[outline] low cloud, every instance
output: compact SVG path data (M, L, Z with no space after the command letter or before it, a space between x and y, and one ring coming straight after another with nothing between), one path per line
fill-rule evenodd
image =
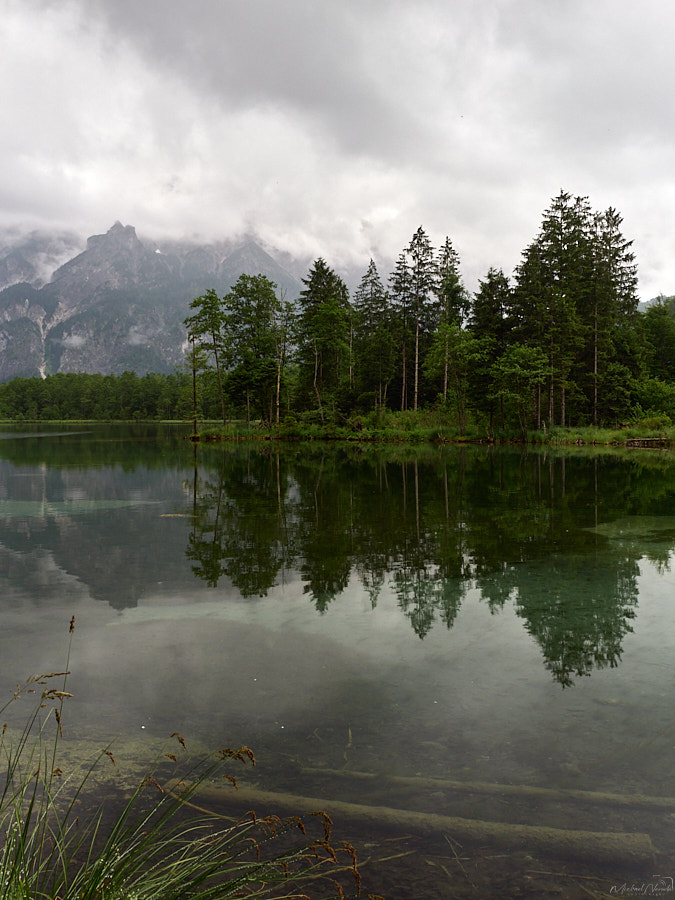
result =
M127 338L127 343L132 346L145 346L151 343L153 338L153 333L148 331L140 326L134 325L129 330Z
M86 342L86 338L80 335L73 334L62 337L61 344L68 349L80 349Z
M35 227L75 227L86 234L103 233L117 218L152 236L220 239L254 230L266 244L300 257L324 256L333 266L365 267L373 251L383 263L391 262L421 224L438 246L448 234L460 254L465 280L471 289L493 264L510 274L538 230L542 212L560 189L588 196L594 208L616 207L624 216L624 236L635 241L643 297L675 292L675 175L671 166L675 129L668 92L675 72L672 50L675 10L660 0L600 0L542 4L540 0L483 0L448 5L440 0L312 3L307 0L207 0L191 6L180 0L67 0L5 0L0 48L0 77L13 88L0 97L4 136L1 149L0 226L29 222Z

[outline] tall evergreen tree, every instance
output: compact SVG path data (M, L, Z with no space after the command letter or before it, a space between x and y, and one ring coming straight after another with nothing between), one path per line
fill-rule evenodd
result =
M439 250L437 260L437 279L434 291L438 300L439 312L439 320L453 323L459 325L463 325L470 311L471 306L470 297L463 284L460 272L460 258L449 237L446 236L443 246Z
M656 302L651 304L642 315L640 320L646 345L646 365L648 373L651 377L666 382L675 383L675 298L661 295Z
M413 409L417 410L419 401L420 347L423 335L431 333L432 297L436 290L437 282L437 269L432 245L421 225L413 236L407 250L409 259L411 310L414 330L413 397Z
M437 321L444 335L443 344L443 373L442 392L443 402L447 399L450 349L449 336L455 326L461 328L469 309L469 296L463 285L459 270L459 257L448 236L438 254L437 267L437 277L434 291L438 302Z
M616 358L618 333L622 326L633 320L637 309L637 269L631 248L632 242L625 239L621 232L622 218L615 209L611 208L602 213L595 213L592 222L592 250L593 276L586 309L587 329L589 336L587 343L592 377L592 423L598 425L601 408L600 389L612 370L611 364ZM605 384L606 389L611 389L610 384Z
M590 259L589 234L590 207L587 198L573 197L568 193L561 191L544 214L541 232L538 239L548 282L548 347L551 376L549 387L549 421L554 422L554 401L557 392L559 421L562 426L567 424L568 391L576 386L570 377L583 342L581 309L589 289Z
M578 417L589 417L598 425L605 409L614 416L621 404L627 405L626 381L639 367L636 351L631 348L635 343L634 315L637 304L637 274L630 241L625 240L620 229L622 219L614 209L594 214L586 197L574 197L562 190L545 212L539 236L527 249L517 270L512 306L515 339L544 350L548 357L548 421L567 425L571 411ZM618 360L619 354L625 358L621 364Z
M392 337L392 325L387 294L378 272L375 262L371 259L367 270L353 296L356 327L355 355L357 370L357 382L361 394L375 394L376 404L380 409L386 402L388 385L392 377L394 360Z
M492 368L497 360L505 351L512 323L509 317L512 291L508 279L501 269L490 268L484 280L479 280L479 289L474 295L473 303L467 326L468 330L482 342L483 358L473 371L471 382L471 393L474 405L488 417L488 430L490 435L494 434L495 415L500 412L503 420L503 404L499 402L493 390L492 379Z
M408 408L409 363L410 349L412 342L411 324L412 316L412 282L410 270L405 252L401 252L398 256L395 267L390 277L390 290L395 316L396 333L401 363L401 378L400 409L404 410Z
M325 417L325 405L328 400L334 405L338 403L340 391L349 385L350 363L350 340L351 308L348 291L343 281L327 264L322 258L318 258L303 283L306 287L300 292L297 334L297 348L299 371L300 389L306 401L313 393L322 421Z
M524 253L522 263L517 269L513 305L518 324L515 336L519 340L540 348L547 354L549 362L548 419L550 424L555 423L557 407L559 424L566 425L569 388L575 386L570 376L582 342L582 323L579 313L584 293L588 291L589 255L588 225L590 209L586 198L572 198L570 194L561 191L544 214L540 232L536 240ZM541 419L541 397L538 401L537 420Z

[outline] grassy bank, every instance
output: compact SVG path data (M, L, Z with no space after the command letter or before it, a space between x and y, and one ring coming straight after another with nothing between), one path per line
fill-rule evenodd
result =
M221 441L230 440L341 441L371 443L477 443L558 445L621 446L642 441L655 446L675 445L675 427L667 416L641 418L612 427L580 426L557 426L528 431L525 435L518 429L497 427L491 430L483 424L469 423L463 433L450 415L437 410L397 411L384 410L380 412L337 418L322 423L315 413L301 416L287 415L278 428L264 423L233 420L225 426L215 421L201 421L198 426L198 438L202 441ZM185 425L186 436L191 436L192 423L181 420L151 420L130 421L90 420L68 420L32 421L0 420L0 425L91 425L95 424L136 425Z
M529 431L524 435L518 430L502 428L490 430L483 425L470 424L463 433L447 414L437 411L424 410L400 412L385 411L324 423L311 416L300 417L288 416L280 424L279 429L257 423L249 426L242 422L234 422L225 427L211 423L202 425L199 430L200 440L289 440L412 443L522 443L560 445L620 446L637 442L665 446L675 443L675 428L667 417L646 418L611 428L588 426L555 427Z

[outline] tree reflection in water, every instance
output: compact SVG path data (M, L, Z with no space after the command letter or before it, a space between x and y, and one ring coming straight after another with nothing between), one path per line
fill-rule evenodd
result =
M509 601L541 649L545 666L563 687L596 668L617 665L637 607L639 560L645 551L643 545L618 543L602 533L601 525L627 513L657 515L675 488L675 471L654 458L457 447L411 449L304 445L229 446L196 450L193 491L194 521L186 552L195 575L214 587L225 574L244 597L263 596L292 571L318 612L324 612L355 578L374 609L383 590L394 593L401 611L421 639L440 623L451 629L470 590L496 615ZM649 557L667 567L673 540L650 544Z

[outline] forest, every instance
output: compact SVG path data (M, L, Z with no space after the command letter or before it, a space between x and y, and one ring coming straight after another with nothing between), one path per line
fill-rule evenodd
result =
M218 419L225 425L235 420L277 429L288 423L311 423L324 428L379 420L387 411L420 412L433 410L464 436L469 432L492 438L508 432L522 435L559 426L621 426L644 418L667 427L675 418L675 297L660 297L643 312L638 311L637 267L631 241L622 234L622 218L616 210L593 211L588 199L560 191L543 214L539 231L509 278L501 269L489 268L472 296L463 285L460 258L449 237L436 249L421 226L413 235L385 283L372 259L352 296L342 278L320 257L312 264L298 298L286 298L265 275L243 275L224 297L211 290L191 301L185 321L188 349L184 370L171 375L124 375L56 374L43 379L17 379L0 386L1 419Z

